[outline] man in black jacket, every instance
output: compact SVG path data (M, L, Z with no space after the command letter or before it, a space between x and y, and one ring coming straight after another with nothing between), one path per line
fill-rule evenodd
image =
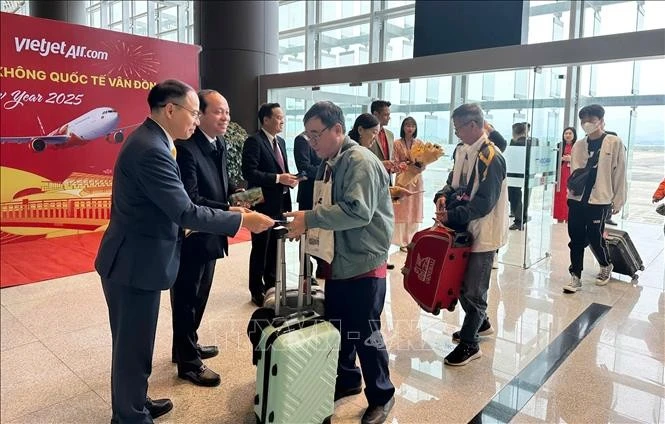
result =
M528 219L528 210L531 188L524 193L521 187L509 187L508 192L511 214L514 219L514 223L510 226L510 230L517 230L522 231ZM530 151L531 147L538 146L538 140L527 136L530 129L530 124L523 122L513 124L512 129L512 138L510 142L510 146L525 146L527 153L526 158L530 157ZM528 168L529 164L527 160L525 167L525 177L528 178Z
M299 210L311 210L313 207L313 196L314 182L321 160L316 154L308 142L306 134L303 132L296 137L294 141L294 158L299 173L304 173L306 178L299 183L297 196L297 200L299 204ZM321 263L320 258L315 258L317 263L316 278L323 278Z
M277 135L282 132L284 124L284 114L279 103L262 104L258 112L258 117L262 128L255 134L247 138L243 146L242 159L242 173L250 188L261 187L265 202L256 205L256 210L275 219L283 219L283 213L291 210L291 202L290 189L299 184L296 176L289 173L285 141ZM258 234L252 234L252 247L249 263L249 288L251 295L251 301L258 306L262 306L266 290L274 286L276 278L276 239L271 236L271 230Z
M201 360L216 356L219 352L217 346L199 346L197 331L200 325L211 288L216 260L228 254L228 242L226 236L199 232L187 233L183 242L180 267L175 283L170 292L171 296L173 328L173 337L172 360L178 365L178 376L200 386L217 386L220 382L220 376L205 366ZM198 93L201 116L199 125L190 139L176 142L177 160L184 187L194 204L232 211L243 211L243 208L229 207L228 195L236 190L229 181L227 167L227 151L226 142L223 137L230 122L230 110L227 100L215 90L203 90Z

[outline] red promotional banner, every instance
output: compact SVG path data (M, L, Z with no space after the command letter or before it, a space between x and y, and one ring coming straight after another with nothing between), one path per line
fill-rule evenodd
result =
M150 114L146 100L149 89L156 83L167 78L181 79L196 88L198 84L198 46L178 43L14 14L0 13L0 25L3 33L0 46L0 240L2 257L1 287L91 270L98 239L108 222L113 167L122 142ZM51 254L76 261L72 251L81 250L85 269L45 266L63 270L32 275L45 253L44 248ZM23 259L27 261L25 268L20 263Z

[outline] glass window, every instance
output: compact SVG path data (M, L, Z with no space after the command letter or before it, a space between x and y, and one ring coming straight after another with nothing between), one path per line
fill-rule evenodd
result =
M88 14L88 25L92 27L99 28L101 27L101 12L100 8L95 8L97 9L91 10Z
M158 38L165 40L176 41L177 43L178 39L178 32L176 31L172 31L170 32L158 34Z
M643 30L647 30L663 28L665 27L663 16L665 16L665 3L658 1L646 1L643 6L644 14L644 26Z
M369 13L371 9L371 1L320 1L316 3L318 4L320 15L320 22L327 22L339 19L354 17L360 15Z
M292 2L293 3L281 4L279 7L279 31L282 31L305 26L306 8L306 2L302 1Z
M402 59L413 58L414 19L415 14L405 16L386 20L385 29L385 34L386 44L384 54L384 61L398 60Z
M144 16L136 18L133 19L133 26L132 30L133 34L142 35L147 36L148 32L147 31L147 17L145 14Z
M305 35L281 39L279 41L279 73L301 71L305 70Z
M122 11L123 3L124 2L118 1L111 3L110 14L110 22L117 22L122 21Z
M158 31L156 31L160 33L177 29L178 27L178 6L172 6L159 9L158 14L159 20Z
M147 13L147 1L143 1L137 0L139 1L132 1L133 13L133 15L139 15L145 13Z
M570 19L570 13L571 1L529 1L528 40L526 41L530 44L555 41L568 39Z
M398 7L409 5L414 5L416 1L413 0L409 1L385 1L385 9L397 8Z
M109 29L116 31L122 32L123 31L123 27L122 22L118 22L118 23L113 24L109 26Z
M593 5L595 3L585 2L584 17L584 29L583 33L584 37L607 35L620 33L633 32L640 30L664 28L665 23L662 17L665 12L665 6L662 2L656 1L619 1L617 2L604 2L599 6Z
M319 37L320 53L320 61L319 68L324 68L339 67L369 63L369 23L321 32Z

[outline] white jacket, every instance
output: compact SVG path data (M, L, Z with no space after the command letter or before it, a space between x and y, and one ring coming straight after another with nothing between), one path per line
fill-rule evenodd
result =
M472 252L488 252L497 250L507 242L509 221L509 209L505 161L498 148L493 147L495 151L495 155L487 170L487 178L483 177L484 172L481 168L481 162L478 158L478 152L482 150L484 154L488 155L486 141L488 141L487 136L483 136L471 146L456 149L454 168L449 178L449 183L455 189L459 189L460 177L466 154L474 158L471 166L475 166L475 176L470 197L470 209L477 209L471 205L477 201L486 204L488 197L496 200L487 213L469 221L467 231L472 234L473 239ZM480 190L482 199L474 200ZM472 170L468 170L469 178Z
M589 198L589 204L600 205L612 205L613 211L619 211L625 203L627 192L626 165L626 150L620 138L610 134L606 134L600 149L596 180ZM572 146L570 165L571 173L580 168L584 168L589 158L587 136L577 142ZM582 195L576 196L568 190L567 198L581 201Z

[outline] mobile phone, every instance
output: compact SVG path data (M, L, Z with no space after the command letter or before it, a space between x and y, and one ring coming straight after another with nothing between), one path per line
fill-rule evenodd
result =
M304 181L308 179L306 172L302 171L295 174L295 176L298 180L299 181Z

